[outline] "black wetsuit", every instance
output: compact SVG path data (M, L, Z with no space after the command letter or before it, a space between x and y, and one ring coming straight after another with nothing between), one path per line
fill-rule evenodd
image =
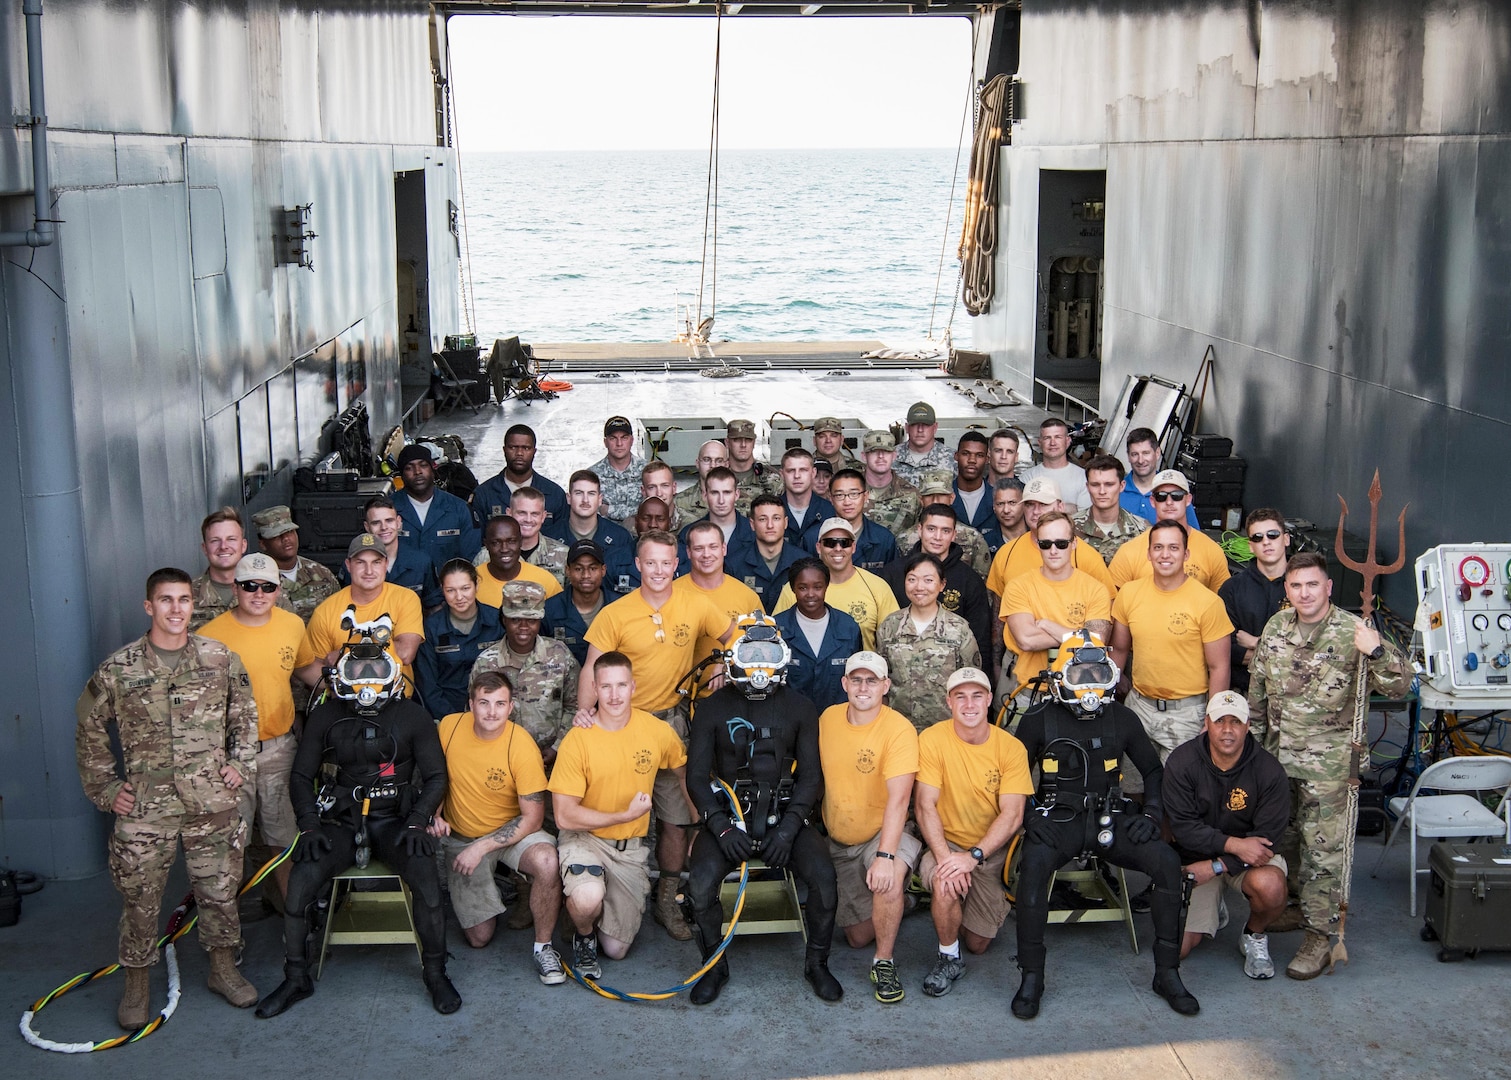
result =
M826 956L831 944L837 904L837 882L825 839L806 823L822 796L817 709L806 697L781 685L766 698L753 701L734 688L725 687L697 705L691 727L686 775L689 793L705 824L694 838L689 864L689 891L704 955L711 953L723 936L719 885L736 864L727 859L711 830L729 828L727 797L720 787L716 795L710 779L716 776L735 789L747 811L747 830L756 844L754 858L780 827L796 828L788 867L807 887L806 915L809 952ZM755 810L765 791L772 792L766 815Z

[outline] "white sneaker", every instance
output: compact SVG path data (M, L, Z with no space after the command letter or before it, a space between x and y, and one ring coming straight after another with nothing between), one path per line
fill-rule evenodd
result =
M1241 935L1240 950L1244 957L1244 974L1252 979L1260 980L1274 978L1275 968L1269 952L1268 937L1266 933L1252 934L1246 932Z

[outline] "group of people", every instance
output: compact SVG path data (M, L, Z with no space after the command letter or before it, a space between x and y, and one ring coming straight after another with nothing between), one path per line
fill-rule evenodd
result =
M1225 886L1248 897L1244 972L1272 977L1267 934L1293 922L1307 932L1287 974L1310 979L1325 968L1340 897L1352 710L1360 686L1399 696L1411 678L1404 654L1366 623L1336 607L1321 556L1293 555L1282 515L1257 509L1244 522L1254 558L1239 575L1192 521L1187 478L1159 467L1158 438L1145 428L1128 435L1129 472L1109 454L1074 464L1064 421L1040 425L1041 464L1018 468L1025 441L1015 429L964 433L953 452L938 442L932 407L911 406L901 446L889 431L866 431L852 451L833 417L814 423L814 449L789 448L776 467L754 460L755 425L740 419L698 452L698 482L681 494L667 465L636 459L627 417L604 424L605 457L560 486L534 472L535 432L516 424L504 436L505 468L463 500L439 489L430 451L412 444L397 457L403 490L372 500L337 576L299 553L298 530L286 506L252 515L262 551L249 553L238 510L223 507L201 524L206 571L157 570L146 582L147 633L101 665L79 699L78 760L87 795L116 818L109 864L121 896L122 1027L144 1026L163 884L180 840L198 901L213 991L270 1018L311 993L309 938L317 899L335 873L376 856L409 883L426 987L442 1014L462 1004L446 970L446 896L471 947L487 946L500 919L534 933L532 964L544 984L594 977L633 945L651 894L654 919L712 962L723 941L720 884L734 866L755 857L805 882L808 943L803 976L823 1001L843 994L827 963L836 926L852 948L874 948L870 977L879 1002L904 998L894 952L910 877L929 893L939 949L922 989L944 995L1005 923L1008 856L1021 843L1015 904L1021 985L1011 1011L1028 1020L1042 999L1050 876L1069 859L1092 855L1145 872L1156 940L1154 989L1182 1014L1198 1011L1178 972L1181 957L1220 927ZM254 831L270 849L294 849L275 877L285 917L284 981L262 999L236 968L243 855ZM691 991L694 1004L713 1002L730 975L722 953ZM495 875L515 875L520 903L508 912ZM563 906L571 929L565 958L554 942Z

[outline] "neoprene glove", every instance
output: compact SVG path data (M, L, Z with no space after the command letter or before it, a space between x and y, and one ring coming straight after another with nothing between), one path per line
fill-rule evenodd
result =
M1158 837L1160 831L1158 823L1152 818L1143 813L1129 817L1124 826L1124 834L1129 842L1135 844L1141 844L1149 842Z
M1024 831L1027 838L1037 843L1050 844L1054 842L1053 831L1048 816L1036 809L1030 809L1024 818Z
M785 867L790 859L795 840L802 826L802 821L790 813L785 815L779 827L765 839L761 853L764 861L770 867L779 869Z
M305 862L317 862L332 850L332 841L317 829L301 832L293 853L293 857L296 861Z
M414 826L407 826L403 832L402 840L406 853L412 858L433 856L436 849L435 839L428 834L424 829Z
M753 845L748 833L726 820L721 831L714 831L713 834L722 854L728 862L738 863L745 862L752 853Z

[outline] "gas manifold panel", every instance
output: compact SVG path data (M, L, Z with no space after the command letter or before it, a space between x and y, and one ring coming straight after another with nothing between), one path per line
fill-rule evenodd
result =
M1415 567L1419 604L1416 623L1423 637L1425 670L1424 679L1441 693L1504 696L1511 705L1511 544L1445 544L1427 551L1416 560Z

